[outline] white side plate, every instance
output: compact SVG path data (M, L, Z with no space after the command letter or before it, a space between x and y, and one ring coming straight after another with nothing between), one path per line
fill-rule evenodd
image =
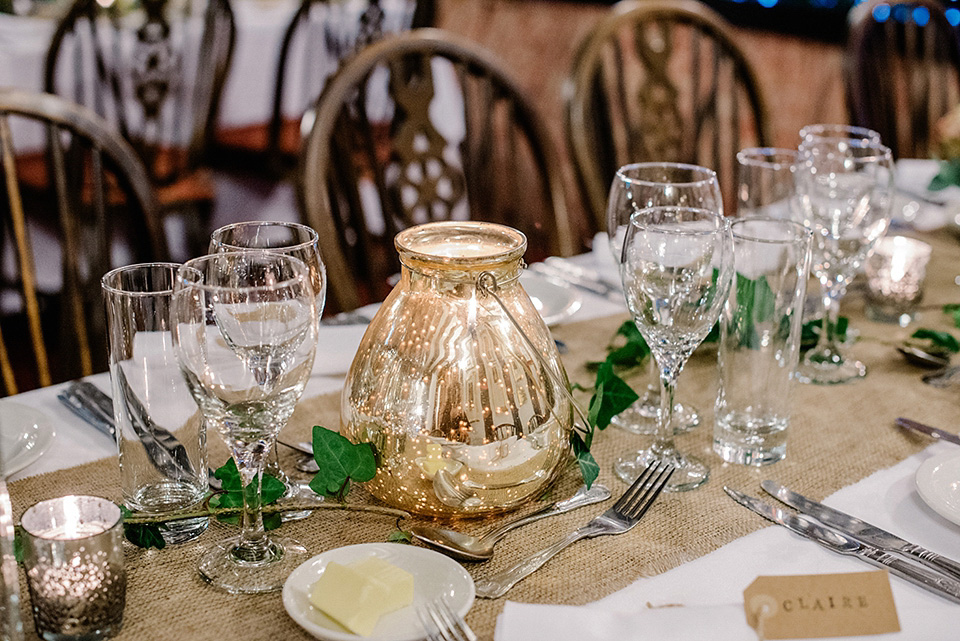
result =
M370 543L347 546L330 550L308 560L293 571L283 587L282 598L285 609L298 625L317 638L326 641L418 641L424 638L425 632L415 612L417 606L433 600L443 595L453 610L463 616L468 612L475 598L475 590L472 578L457 562L437 552L404 544L388 543ZM350 633L309 603L309 587L317 581L330 561L345 564L372 556L377 556L414 575L414 597L412 605L381 617L372 635L363 637Z
M941 516L955 524L960 525L960 452L948 452L925 460L917 470L915 478L918 492L923 501L932 509Z
M582 300L579 293L571 286L550 280L524 269L520 277L520 282L543 319L548 326L554 325L573 315L582 306Z
M5 476L18 472L38 459L51 444L55 433L50 420L40 411L15 402L3 401L0 405L0 451L2 455L2 471Z

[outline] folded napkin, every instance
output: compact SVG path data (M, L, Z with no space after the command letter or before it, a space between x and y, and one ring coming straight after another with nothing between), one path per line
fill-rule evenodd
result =
M600 277L605 282L619 286L621 282L619 270L619 264L612 251L611 244L606 232L598 232L594 237L592 243L591 256L593 261L593 265Z
M756 634L747 624L742 604L706 606L670 606L653 608L639 602L633 612L613 611L595 605L577 606L544 605L517 603L508 601L498 619L495 634L495 641L530 641L536 639L549 639L553 641L633 641L663 639L674 641L710 639L714 641L742 641L756 638Z
M939 165L935 160L921 159L900 159L896 165L895 183L898 190L894 198L892 214L892 225L903 227L911 227L919 231L931 231L953 224L955 219L960 213L960 186L951 186L939 191L928 191L927 187L932 179L939 172ZM943 202L942 206L930 201Z

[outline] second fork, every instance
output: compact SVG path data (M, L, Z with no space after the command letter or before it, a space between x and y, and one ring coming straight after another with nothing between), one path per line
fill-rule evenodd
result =
M637 524L663 490L674 470L672 465L657 462L647 467L611 508L560 540L503 571L476 582L476 595L482 598L497 598L503 595L519 582L541 567L558 553L579 540L603 535L620 534L627 532Z

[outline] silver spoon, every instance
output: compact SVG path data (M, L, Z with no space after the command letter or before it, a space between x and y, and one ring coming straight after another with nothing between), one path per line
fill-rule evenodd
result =
M494 545L508 532L516 528L550 516L557 515L587 505L608 499L611 495L611 491L601 484L595 484L588 490L584 485L569 499L551 504L539 510L501 525L478 537L451 530L422 526L414 526L410 531L415 538L458 559L472 561L484 561L492 557Z
M910 345L901 345L896 348L904 357L908 362L922 367L933 368L944 368L949 365L950 359L942 354L930 352L926 350Z

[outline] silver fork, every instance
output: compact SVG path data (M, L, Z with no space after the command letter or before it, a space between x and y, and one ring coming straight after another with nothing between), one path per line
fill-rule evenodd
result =
M603 535L620 534L627 532L637 524L662 491L674 470L673 466L667 463L655 463L645 469L614 505L614 506L562 539L507 569L476 582L476 595L482 598L497 598L503 595L517 583L541 567L556 554L570 545L580 540Z
M476 641L477 637L463 619L451 609L445 598L443 596L417 607L417 615L427 634L426 641Z

